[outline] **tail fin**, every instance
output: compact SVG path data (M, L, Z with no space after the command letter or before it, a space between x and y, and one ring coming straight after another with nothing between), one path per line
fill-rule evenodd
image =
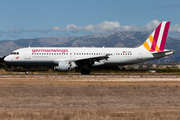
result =
M144 43L143 45L148 51L153 52L155 51L160 52L164 51L164 49L165 45L168 32L170 24L169 20L168 22L163 21L163 23L162 21L159 25L153 32L149 37Z

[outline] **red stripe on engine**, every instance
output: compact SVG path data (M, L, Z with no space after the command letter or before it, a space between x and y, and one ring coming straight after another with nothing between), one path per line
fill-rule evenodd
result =
M156 28L153 41L150 52L154 52L156 47L157 42L159 35L160 30L162 23Z
M162 39L160 47L160 50L158 51L164 51L164 49L165 45L168 32L170 24L170 22L167 22L165 26L165 27Z

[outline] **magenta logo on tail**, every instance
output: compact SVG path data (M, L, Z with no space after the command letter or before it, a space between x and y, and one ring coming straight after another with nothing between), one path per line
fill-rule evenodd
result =
M160 52L164 51L166 40L170 24L170 22L161 22L159 25L149 37L144 43L145 44L143 44L145 48L151 52L155 52L154 51Z
M164 32L162 38L161 44L160 47L160 51L159 49L160 53L162 51L164 51L165 43L166 43L166 39L167 37L170 24L170 22L167 22L165 26Z
M156 48L157 42L159 35L160 30L162 23L156 28L154 37L153 42L151 48L151 50L149 51L154 52Z

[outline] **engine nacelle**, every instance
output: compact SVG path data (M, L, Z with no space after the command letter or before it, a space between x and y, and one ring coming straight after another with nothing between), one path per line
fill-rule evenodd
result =
M55 66L54 69L56 71L60 71L65 72L73 70L76 66L77 68L77 65L73 62L59 62L58 66Z

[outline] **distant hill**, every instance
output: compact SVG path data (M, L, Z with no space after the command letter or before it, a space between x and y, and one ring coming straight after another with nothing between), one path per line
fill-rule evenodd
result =
M9 54L14 50L19 48L31 46L32 47L103 47L101 46L110 47L135 47L139 46L144 43L144 42L148 37L150 35L149 32L143 31L123 31L125 32L110 33L112 34L103 35L97 34L92 36L88 36L74 37L75 36L69 37L48 37L44 38L26 39L22 39L16 40L10 41L12 40L6 40L0 41L0 56L3 56ZM155 61L167 62L174 61L180 61L180 38L167 37L167 42L165 48L167 49L171 49L175 50L175 54L171 56L165 57L167 58L162 58Z

